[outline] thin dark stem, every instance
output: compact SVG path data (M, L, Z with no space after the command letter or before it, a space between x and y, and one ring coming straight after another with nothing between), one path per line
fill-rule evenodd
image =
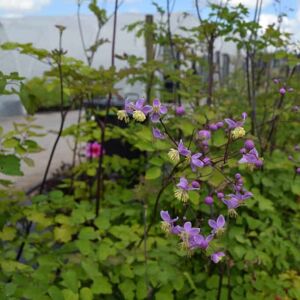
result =
M42 194L44 190L47 179L53 159L57 146L62 134L66 117L68 111L64 109L64 89L63 82L62 59L63 52L62 47L62 37L63 29L59 28L59 48L57 52L54 54L58 55L56 57L56 61L58 68L60 84L60 101L61 99L60 108L61 120L58 134L57 135L56 139L52 148L48 162L46 168L43 178L42 182L39 189L39 193ZM23 253L26 241L23 241L18 251L16 256L16 260L19 261ZM28 239L27 238L30 233L31 228L34 222L30 221L27 225L25 229L25 239Z
M81 0L78 0L77 5L77 18L79 30L80 36L81 41L84 53L84 54L89 65L90 65L90 61L88 55L87 56L87 51L85 42L84 37L82 26L80 15L81 4Z
M171 141L173 142L176 147L178 146L177 142L175 140L169 132L162 120L160 118L160 122L163 127L165 132Z
M228 158L229 145L231 141L231 137L230 136L231 132L229 130L228 142L227 140L224 156L224 164L225 164Z
M223 264L220 264L219 269L219 280L218 289L217 296L216 300L220 300L221 296L222 287L223 279Z
M182 162L180 162L176 164L169 175L166 179L164 184L163 185L160 189L156 197L155 203L153 208L151 221L147 228L146 233L147 235L154 224L156 219L156 216L160 199L162 195L165 190L170 184L172 182L172 178L173 176L176 172L178 167ZM137 246L138 247L140 246L143 241L144 237L144 235L139 242Z
M103 150L105 146L105 133L106 125L111 105L112 95L112 91L110 91L108 98L108 100L106 106L106 111L105 115L104 120L103 122L99 121L99 125L101 130L101 146L102 144L100 156L98 161L97 180L96 197L95 214L97 218L98 216L100 211L101 199L103 199L104 195L104 180L103 161L104 155ZM112 47L111 58L111 67L114 68L115 66L115 52L116 34L117 20L118 4L118 0L115 0L114 18L113 27Z

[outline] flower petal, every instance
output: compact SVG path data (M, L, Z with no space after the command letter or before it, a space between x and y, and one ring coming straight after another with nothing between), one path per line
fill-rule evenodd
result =
M153 107L159 107L161 104L159 99L154 99L153 102Z
M209 219L208 222L209 226L214 229L218 228L217 227L217 224L215 220Z
M225 223L225 219L223 215L220 215L217 219L217 227L219 228L224 227Z
M171 218L168 212L169 211L163 211L163 209L160 213L161 218L165 221L168 222L170 222Z

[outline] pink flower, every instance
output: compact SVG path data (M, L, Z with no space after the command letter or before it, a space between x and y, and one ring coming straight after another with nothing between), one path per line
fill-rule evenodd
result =
M101 154L102 145L97 142L90 142L88 143L87 143L85 151L86 155L86 157L91 158L96 158L100 156ZM103 150L102 153L104 152Z

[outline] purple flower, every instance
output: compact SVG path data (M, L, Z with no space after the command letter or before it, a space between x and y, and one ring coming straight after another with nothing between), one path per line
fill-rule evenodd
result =
M130 114L132 114L133 118L137 121L139 122L143 122L146 118L146 116L152 109L152 107L148 105L144 105L146 100L142 98L140 99L138 99L135 103L131 102L126 99L125 101L125 112ZM125 118L125 114L123 113L121 115L121 112L124 112L124 111L120 111L119 115L119 119L123 118L124 119Z
M297 167L296 169L296 173L299 174L300 174L300 167Z
M235 121L231 119L227 118L224 120L227 124L229 129L234 129L240 127L242 127L244 124L247 117L247 113L245 112L243 112L242 115L242 121Z
M188 181L185 177L181 177L179 183L176 185L178 189L175 189L175 198L184 202L187 202L189 198L188 191L193 190L199 190L200 186L198 182L197 181L193 181L190 185Z
M211 159L208 157L204 157L206 158L202 158L204 159L202 160L205 166L207 166L211 165Z
M202 168L204 165L203 161L202 161L199 159L202 155L202 153L197 153L193 155L192 154L190 162L192 171L194 171L195 172L197 167Z
M207 140L211 138L211 132L208 130L200 130L198 133L199 138L203 140Z
M176 115L181 116L185 114L185 109L183 105L179 105L181 106L177 106L175 110Z
M227 118L224 120L227 124L229 129L234 129L238 127L242 127L244 123L245 122L239 121L235 121L231 119Z
M169 214L168 211L163 211L163 209L160 213L160 215L163 221L162 222L161 229L167 233L172 233L176 234L176 230L174 226L174 224L178 219L178 217L172 219Z
M248 152L249 153L243 154L243 156L239 161L239 163L244 163L253 164L258 167L262 166L263 162L262 161L259 157L257 150L254 147L253 149Z
M235 194L231 194L227 195L227 199L223 198L222 201L227 207L230 213L231 213L235 215L236 214L234 210L242 204L246 200L252 197L254 195L250 192L248 192L242 193L238 192Z
M165 134L164 134L157 128L152 128L152 131L154 138L162 140L166 138Z
M225 221L225 219L223 215L221 215L216 219L218 220L209 219L208 223L211 228L212 228L212 234L219 234L219 233L224 231Z
M191 237L189 236L193 236L199 234L200 230L200 228L196 228L192 227L192 226L191 222L185 222L183 227L181 227L181 234Z
M189 184L187 179L185 177L181 177L180 180L180 181L176 186L186 191L193 190L198 190L200 187L199 183L197 181L193 181L192 184Z
M213 235L209 235L206 237L200 234L196 234L198 235L194 235L190 240L190 248L192 249L199 248L203 249L207 249L211 240L213 239Z
M181 139L178 145L178 151L180 155L187 157L191 155L191 151L186 148L183 143Z
M146 100L142 98L141 98L137 100L135 104L134 104L132 108L137 111L142 111L146 116L150 111L151 113L152 107L149 105L144 105ZM125 111L126 109L126 103L125 105Z
M149 110L150 116L150 118L153 123L155 123L159 122L160 117L168 112L167 111L167 107L164 105L162 105L159 99L155 99L154 98L152 108L151 105Z
M211 259L214 263L218 263L225 255L224 252L217 252L211 255Z
M280 83L280 79L276 78L274 78L273 81L275 84L279 84Z

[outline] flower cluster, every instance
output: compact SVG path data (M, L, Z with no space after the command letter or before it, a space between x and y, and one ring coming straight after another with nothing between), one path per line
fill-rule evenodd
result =
M174 198L182 202L186 208L190 205L188 202L191 195L190 191L199 191L202 180L201 175L203 168L208 167L212 170L216 170L222 173L226 179L226 184L218 187L209 188L209 194L204 199L204 203L209 206L212 215L208 222L210 232L205 236L198 227L193 227L190 221L185 220L179 225L179 217L172 218L168 211L162 210L160 213L162 221L161 226L162 230L167 233L180 237L180 247L190 255L197 249L205 250L210 246L210 254L213 247L212 241L224 232L226 223L224 216L220 215L215 219L213 218L214 192L219 200L216 205L227 208L229 216L237 216L237 208L253 195L244 188L244 183L240 174L235 174L235 181L228 180L226 175L223 174L222 168L219 168L218 164L224 164L230 154L229 144L245 136L246 132L244 126L247 116L245 112L242 114L240 119L235 120L227 118L223 121L217 121L205 124L203 128L196 130L196 136L192 135L188 146L184 143L183 139L173 137L169 131L163 119L167 112L167 108L157 99L154 100L152 106L145 104L145 99L139 99L135 103L126 101L125 106L125 110L118 112L118 118L127 122L131 115L137 122L143 122L148 115L153 124L161 123L152 127L152 133L154 138L158 140L167 140L172 143L172 147L168 153L170 160L175 163L174 170L178 171L185 170L185 173L177 177L174 190ZM221 160L211 156L212 151L208 151L209 147L209 142L216 131L224 128L228 138L224 156ZM259 156L253 141L248 139L244 142L244 146L240 151L243 156L238 163L246 163L258 167L262 166L262 160ZM218 263L226 254L218 249L210 257L214 263ZM177 106L175 109L175 117L181 116L186 113L184 106ZM160 125L162 129L158 128Z
M242 113L242 119L241 121L237 121L227 118L224 120L227 124L228 126L228 130L230 130L232 139L234 139L234 140L242 137L246 134L245 130L243 127L244 124L247 117L247 113L243 112L245 113Z
M279 91L280 95L284 96L287 92L292 92L293 90L293 88L289 87L286 86L286 84L282 84L280 79L276 78L274 78L273 81L275 84L280 85Z
M247 164L253 165L257 167L261 167L263 165L263 161L259 156L258 152L255 147L254 142L251 140L246 140L244 144L244 147L240 149L240 151L243 155L241 159L239 161L240 164L246 163Z
M180 245L182 250L186 251L190 255L197 249L205 250L209 247L210 243L214 238L225 230L225 218L221 215L215 220L210 219L208 222L209 225L212 229L211 233L207 236L200 234L200 228L192 227L192 222L184 222L183 226L177 225L175 227L175 222L177 222L179 218L177 217L173 219L169 215L168 211L161 211L160 214L162 219L162 223L161 228L167 233L173 234L178 236L181 240ZM222 252L217 251L211 255L211 260L215 263L217 263L226 255Z
M217 195L220 200L227 206L229 215L233 216L237 216L236 207L237 209L240 205L244 204L245 201L253 196L253 194L245 189L243 180L240 174L238 172L235 176L235 181L233 185L233 191L235 192L227 195L222 194L224 193L218 193Z
M154 99L153 102L152 106L150 105L145 105L146 100L144 98L140 98L142 99L138 99L135 103L127 100L125 100L125 105L124 110L122 110L118 111L117 115L118 119L122 121L129 122L129 116L132 115L133 119L134 119L139 122L144 122L146 119L147 115L149 115L152 122L155 123L159 122L160 118L167 113L167 108L166 106L161 104L159 99Z
M192 154L191 150L190 150L184 145L182 140L179 141L177 149L171 148L168 154L169 158L176 163L177 163L181 160L180 159L181 156L185 158L188 163L190 163L191 168L194 173L198 169L196 168L201 168L211 163L210 159L208 157L204 157L203 153L199 152Z

